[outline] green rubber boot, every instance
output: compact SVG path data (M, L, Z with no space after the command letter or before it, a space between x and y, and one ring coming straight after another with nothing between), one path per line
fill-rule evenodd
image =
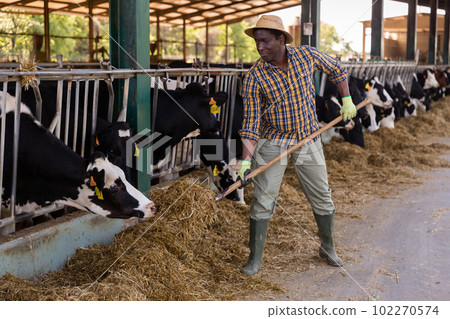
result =
M329 215L320 215L314 214L318 227L319 233L319 237L321 241L321 246L319 250L319 255L321 258L325 258L328 264L335 267L339 267L343 265L342 261L337 255L335 251L334 240L334 210L333 213Z
M241 269L241 273L251 276L257 274L260 270L262 265L264 246L266 238L269 223L269 219L263 220L255 220L250 217L250 238L249 242L250 254L248 262L246 266Z

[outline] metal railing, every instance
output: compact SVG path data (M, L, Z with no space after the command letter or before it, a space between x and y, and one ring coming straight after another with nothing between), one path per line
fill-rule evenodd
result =
M179 88L181 89L185 88L187 84L195 82L202 84L208 94L214 92L222 91L228 93L228 100L220 109L217 118L220 123L220 128L229 144L231 136L232 123L234 112L236 94L240 92L242 78L247 70L239 69L202 69L186 68L184 69L167 69L151 70L147 73L152 76L152 87L154 87L152 98L152 127L155 127L155 123L158 103L158 91L162 89L166 90ZM189 138L184 140L176 147L172 149L170 160L160 169L154 170L150 173L153 179L177 173L184 170L192 168L198 165L199 161L192 152L193 150L193 139ZM189 155L182 153L187 151L191 152Z
M364 61L366 62L358 61L343 62L343 64L347 69L349 75L361 79L369 79L375 76L377 76L380 81L383 85L386 83L391 84L399 75L409 94L410 92L412 81L412 74L416 71L417 65L414 61Z
M20 221L42 215L63 207L54 204L38 209L31 213L18 215L15 214L17 175L20 133L20 117L22 94L22 86L21 81L23 76L35 76L38 84L50 81L57 81L55 98L56 112L52 114L53 118L48 128L69 147L79 152L81 156L87 155L91 150L86 149L87 132L88 124L91 128L91 132L95 132L98 112L100 81L104 81L108 87L109 101L107 108L107 118L111 123L112 119L114 97L111 83L115 79L124 79L126 88L130 79L143 71L121 70L46 70L34 72L14 72L10 71L0 72L1 92L2 97L1 114L0 159L0 199L3 206L3 187L6 182L10 183L11 193L8 210L2 207L2 214L0 218L0 234L4 235L15 231L15 224ZM13 127L7 127L6 116L7 109L6 98L9 83L13 83L15 90L15 102ZM38 85L34 89L36 100L36 116L40 121L42 114L42 99ZM5 158L5 143L7 130L13 134L7 137L13 141L12 158ZM11 161L12 165L11 180L4 181L4 167L5 160ZM69 122L73 122L74 131L72 140L69 140ZM75 92L75 104L71 105L72 88ZM65 121L65 131L61 131L62 121ZM92 115L90 124L88 122L88 112ZM88 100L89 92L92 96L92 103ZM60 117L63 112L63 107L65 112L65 118ZM66 102L63 106L63 94L66 98ZM80 88L84 86L84 96ZM122 107L126 108L126 98ZM79 125L79 116L83 117ZM78 139L79 132L83 138ZM128 92L124 92L124 96L128 96ZM75 112L70 112L72 107Z
M80 146L86 141L86 129L89 124L94 133L98 109L98 93L100 81L104 81L107 85L110 99L108 104L107 119L112 121L114 95L112 88L112 82L116 79L124 79L124 98L121 113L126 115L129 80L139 74L148 74L151 78L153 92L151 96L152 118L151 128L155 128L155 123L158 101L158 92L162 89L167 89L185 88L188 83L194 82L201 83L204 87L207 93L222 91L228 93L228 101L221 107L217 117L220 122L222 132L229 143L230 142L236 96L241 93L242 79L247 70L239 69L203 69L188 68L184 69L108 70L93 69L53 70L46 70L28 73L29 72L0 71L1 94L6 95L8 83L15 83L17 93L14 114L14 128L9 128L14 134L14 146L13 157L14 169L12 181L12 189L11 204L15 199L15 193L19 132L20 125L19 118L20 107L21 77L33 75L41 82L50 81L57 81L56 104L56 112L50 128L54 128L54 134L60 138L74 150L81 148L81 156L91 151ZM376 61L372 62L355 62L343 62L350 75L360 78L369 78L377 75L382 83L391 81L399 75L409 92L411 86L412 74L417 70L424 69L430 66L418 66L413 62ZM182 141L172 149L168 163L162 168L149 172L152 178L158 178L196 167L199 163L193 152L193 140L189 138ZM14 208L12 204L8 212L4 212L0 219L0 233L21 219L33 217L43 214L56 207L47 207L36 211L29 216L14 216ZM84 134L80 142L76 137L78 132L73 132L74 140L69 140L68 125L69 121L79 122L78 116L83 116L80 129ZM1 116L0 153L4 155L6 124L5 116ZM35 92L36 100L36 116L40 119L42 112L42 100L39 90ZM76 98L75 102L72 106L69 98L63 106L63 96L70 96L74 89ZM89 90L93 90L92 109L87 109L88 102L87 98ZM86 112L92 112L92 122L88 123L85 116ZM0 190L4 184L3 169L0 173ZM2 114L6 113L6 99L2 99ZM0 156L0 164L3 168L4 157ZM61 126L63 120L66 128L62 133ZM66 115L62 120L63 107ZM84 96L81 89L84 83ZM74 119L69 115L73 113Z
M42 99L39 83L44 83L50 81L56 81L56 94L54 94L56 109L53 119L47 127L67 145L82 156L89 154L91 150L86 149L87 131L88 125L95 133L98 110L100 82L105 82L108 88L109 100L107 107L107 121L112 121L113 113L114 93L112 89L112 84L115 79L124 79L124 94L121 116L126 115L129 81L138 74L147 74L152 78L152 82L160 80L163 84L169 79L175 79L177 88L182 88L192 82L204 83L206 91L224 91L228 93L228 100L217 115L225 136L229 139L231 135L231 129L235 99L244 70L226 69L205 70L199 69L128 70L74 69L70 70L58 69L47 69L34 72L16 72L8 70L0 71L0 80L3 84L1 94L6 97L9 84L14 84L16 94L14 114L14 127L6 127L6 98L2 99L2 106L0 146L1 167L3 167L5 153L4 149L6 134L6 130L14 132L12 137L14 145L12 158L8 159L13 162L13 169L11 181L3 181L4 171L0 169L0 187L1 191L5 182L11 183L11 199L8 211L4 209L0 218L0 234L5 234L13 232L17 222L42 215L61 208L54 204L38 209L29 214L15 215L15 205L17 178L17 164L20 126L21 82L23 76L35 76L38 84L34 89L34 93L36 105L36 118L41 121L43 110ZM195 167L198 163L193 154L193 139L185 139L172 149L169 162L161 169L150 173L153 179ZM157 100L159 87L152 96L152 108L153 128L156 115ZM74 122L73 138L70 138L69 125ZM89 123L86 116L90 111L93 119ZM75 102L70 98L75 91ZM90 93L93 100L87 100ZM214 84L209 83L214 78ZM62 104L65 96L66 103ZM77 138L81 133L82 139Z

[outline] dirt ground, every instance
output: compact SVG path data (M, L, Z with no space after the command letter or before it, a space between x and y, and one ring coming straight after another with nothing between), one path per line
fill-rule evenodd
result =
M276 273L263 270L261 275L269 277L271 281L285 287L285 292L279 294L251 296L247 299L256 300L268 299L281 300L381 300L386 301L413 300L450 300L450 274L447 269L450 258L450 247L447 242L450 237L450 168L419 172L423 183L400 191L387 198L378 198L368 204L363 204L356 207L352 213L361 214L363 218L336 220L337 238L337 249L345 263L343 268L336 268L325 265L297 273L278 271ZM450 138L435 138L430 142L438 142L450 145ZM450 152L442 157L450 161Z

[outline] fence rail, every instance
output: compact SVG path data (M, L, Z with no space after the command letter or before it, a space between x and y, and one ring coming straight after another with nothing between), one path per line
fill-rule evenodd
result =
M241 69L224 69L220 68L196 69L192 68L172 69L119 70L103 69L109 67L104 65L97 69L61 69L53 68L32 72L17 72L6 69L0 71L0 93L5 97L9 83L16 87L16 92L20 92L22 76L35 76L39 83L47 81L57 81L56 104L57 113L62 113L63 107L67 116L63 119L56 117L54 126L56 135L75 151L79 143L85 141L70 140L67 130L61 132L61 122L65 122L66 129L70 121L78 122L77 116L82 116L86 111L88 91L94 94L93 120L90 124L83 120L82 129L84 133L89 124L95 131L95 120L97 116L97 103L99 84L103 81L107 84L109 92L110 102L107 107L108 111L107 120L112 121L113 100L112 82L118 79L124 79L124 96L128 97L128 86L130 80L140 74L146 74L150 76L153 89L151 97L152 113L152 119L151 128L155 127L158 98L158 92L163 89L185 88L188 83L195 82L202 83L206 91L225 91L228 95L228 100L217 115L224 136L230 141L236 95L241 93L242 80L247 70ZM391 81L399 75L409 91L411 86L413 73L428 68L433 69L437 66L417 65L413 62L375 61L377 62L347 62L343 63L350 75L360 78L369 78L377 75L382 83ZM164 177L194 167L198 164L198 159L194 158L192 139L186 139L172 149L169 162L160 169L150 172L152 178ZM8 212L3 209L0 218L0 234L4 234L14 231L14 224L20 220L37 216L59 208L54 205L42 208L27 216L15 216L13 204ZM17 182L17 163L20 121L19 122L20 98L20 93L16 100L14 113L15 121L14 128L8 128L14 132L14 153L12 159L14 167L12 182L12 191L14 195L11 199L14 204L15 197L15 186ZM5 122L6 99L2 99L1 111L0 152L0 167L4 167L6 120ZM39 89L36 93L37 118L41 118L42 110L42 99ZM73 106L69 98L64 106L62 96L69 96L74 90L78 98ZM5 182L3 178L3 169L0 169L0 191ZM127 101L125 97L121 113L126 115ZM82 82L85 86L84 96L80 90ZM81 156L91 151L82 148ZM70 108L75 109L73 113L75 118L70 117ZM440 70L449 66L438 66ZM84 139L89 138L84 134Z

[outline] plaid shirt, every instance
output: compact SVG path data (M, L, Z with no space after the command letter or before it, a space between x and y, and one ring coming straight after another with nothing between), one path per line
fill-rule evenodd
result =
M240 132L241 138L256 140L263 138L268 139L281 146L288 147L297 143L319 129L317 117L315 110L315 99L314 70L321 70L328 74L328 78L336 85L347 78L347 73L338 60L325 53L320 51L313 47L305 46L286 46L288 65L288 72L286 73L281 69L261 59L252 66L244 78L243 92L244 106L244 116L242 128Z

